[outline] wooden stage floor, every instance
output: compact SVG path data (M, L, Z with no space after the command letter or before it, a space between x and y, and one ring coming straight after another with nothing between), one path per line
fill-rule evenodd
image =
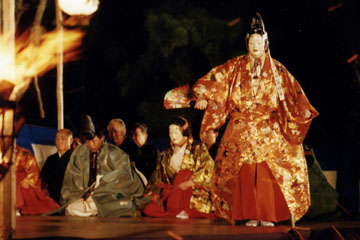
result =
M19 216L17 218L16 232L13 239L139 239L236 239L323 239L339 239L335 231L348 237L344 239L360 239L360 221L313 222L299 222L296 227L296 230L291 229L290 223L285 222L274 227L245 227L243 224L234 226L223 220L191 219L177 219L145 218L110 218L94 217L86 218L62 216Z

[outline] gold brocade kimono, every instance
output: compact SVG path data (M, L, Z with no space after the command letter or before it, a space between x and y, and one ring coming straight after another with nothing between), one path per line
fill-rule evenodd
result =
M210 130L217 129L223 125L228 117L230 118L219 147L215 161L215 171L212 183L212 198L216 214L228 220L232 220L233 195L239 171L243 163L258 163L266 161L281 189L291 214L294 216L295 221L301 218L307 211L310 204L309 186L306 162L301 144L306 134L312 119L318 115L317 111L311 106L299 84L281 63L273 60L278 74L282 77L281 88L285 98L281 102L279 98L279 90L276 86L274 75L269 56L267 54L260 77L260 82L257 92L252 89L250 60L248 54L233 58L222 65L216 67L196 82L193 88L194 95L203 97L208 100L208 106L204 114L201 129L201 134ZM311 111L311 117L305 118L305 110Z
M179 171L186 169L193 171L192 181L195 183L190 201L190 208L198 210L200 212L209 213L213 210L210 191L211 187L211 179L213 174L214 162L209 154L205 145L200 143L194 143L190 139L187 144L182 163ZM172 185L177 173L170 165L170 161L173 154L173 148L168 148L162 152L159 160L146 188L146 192L159 192L158 183L164 183Z

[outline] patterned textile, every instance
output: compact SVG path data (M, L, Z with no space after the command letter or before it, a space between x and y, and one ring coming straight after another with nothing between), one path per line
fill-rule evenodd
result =
M186 86L181 86L173 89L167 92L164 98L164 105L165 109L169 109L182 108L190 107L190 102L195 100L196 99L193 95L189 85L184 85Z
M235 190L236 180L240 169L243 163L258 163L266 161L281 189L290 211L296 221L305 214L310 204L309 186L306 162L301 144L306 134L312 119L318 115L317 111L312 107L299 84L281 63L273 59L277 72L281 77L281 90L284 94L284 101L280 101L271 65L271 58L267 55L261 72L259 85L256 92L252 87L252 81L250 61L248 54L233 58L222 65L215 67L207 74L198 80L193 87L194 95L208 100L208 106L204 114L201 129L201 134L210 130L217 129L223 125L228 117L230 118L218 150L215 162L215 172L212 184L213 203L217 214L225 219L232 220L233 195ZM305 114L306 110L311 111L311 116L306 119Z
M184 155L183 160L181 164L180 171L185 169L190 170L194 173L191 178L195 185L192 191L192 195L190 199L190 208L205 213L209 213L213 210L210 196L211 180L214 166L214 162L204 144L194 143L189 139ZM170 160L173 154L173 149L169 148L162 152L161 156L146 188L145 192L150 193L148 192L160 193L161 187L160 189L161 184L165 184L174 185L174 181L177 173L170 165Z
M213 218L214 214L201 212L191 207L190 201L192 197L192 188L188 188L185 190L180 189L178 186L182 183L188 180L193 176L193 172L189 169L179 170L172 184L161 183L157 186L161 189L161 197L158 201L149 203L144 210L144 212L147 216L154 217L179 217L185 211L186 215L187 216L183 218Z

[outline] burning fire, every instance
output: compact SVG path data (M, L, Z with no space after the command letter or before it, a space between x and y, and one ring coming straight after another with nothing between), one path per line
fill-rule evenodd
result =
M77 59L80 52L79 48L81 44L84 32L79 30L72 30L64 29L61 33L54 31L43 34L37 45L29 36L29 32L27 32L15 40L15 48L10 43L8 36L4 35L0 36L0 181L5 175L10 164L11 154L7 157L7 149L11 147L14 135L14 109L8 106L10 100L13 102L19 100L35 76L41 76L57 65L59 53L59 45L62 45L63 57L62 61L65 62Z
M54 31L43 34L37 46L30 40L28 32L24 34L17 39L15 45L15 67L13 69L12 67L13 62L10 57L9 48L6 43L8 38L6 35L0 36L0 48L0 81L5 80L11 82L15 87L14 91L15 93L27 87L35 75L41 76L56 66L59 46L61 40L63 47L63 62L77 59L80 51L79 49L85 32L78 30L72 30L64 29L61 38L57 31ZM6 91L4 84L0 84L0 92ZM12 68L15 72L10 71Z

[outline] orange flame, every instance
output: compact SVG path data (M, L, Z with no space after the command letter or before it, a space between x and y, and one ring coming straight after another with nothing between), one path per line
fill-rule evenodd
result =
M84 37L84 32L79 30L72 30L64 29L61 36L58 31L53 31L43 34L41 37L38 45L34 44L29 37L29 32L23 33L20 37L16 39L15 48L15 68L12 68L11 64L12 64L9 52L9 46L6 46L7 40L8 39L6 35L0 36L0 42L6 44L1 44L0 49L0 80L7 80L11 82L16 86L21 85L27 85L35 75L41 76L51 69L55 67L57 63L57 58L59 50L59 45L62 41L63 49L63 62L67 62L71 60L75 60L78 56L80 52L79 48L81 45L83 35ZM12 73L9 69L14 69L15 74L14 78Z
M80 52L79 48L81 44L84 32L79 30L71 30L65 29L61 32L53 31L43 34L37 44L29 36L30 31L24 32L15 42L15 47L8 34L0 35L0 102L8 100L19 99L28 86L34 76L41 76L58 64L59 55L61 49L63 53L62 59L63 63L77 58ZM7 111L6 107L3 109L0 108L0 118L4 120L0 122L1 135L0 144L0 181L4 176L9 166L9 158L3 157L7 151L7 142L12 142L13 138L13 110ZM11 97L10 94L16 97Z

